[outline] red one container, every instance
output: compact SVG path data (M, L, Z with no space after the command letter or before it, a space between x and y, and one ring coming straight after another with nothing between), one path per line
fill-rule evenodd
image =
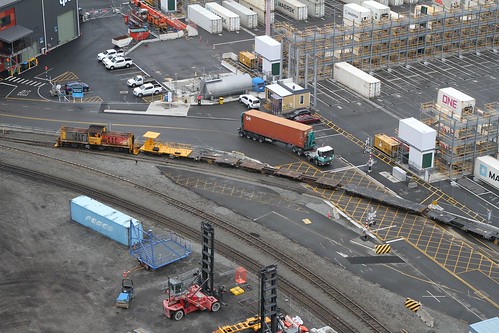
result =
M315 148L315 134L311 126L255 110L250 110L242 113L240 135L242 136L256 134L258 139L263 138L268 140L277 141L305 150L309 150Z

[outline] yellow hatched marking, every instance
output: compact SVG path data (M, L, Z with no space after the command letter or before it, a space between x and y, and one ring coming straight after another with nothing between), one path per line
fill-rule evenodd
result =
M307 225L313 223L307 218L306 218L302 220L304 224L306 224Z

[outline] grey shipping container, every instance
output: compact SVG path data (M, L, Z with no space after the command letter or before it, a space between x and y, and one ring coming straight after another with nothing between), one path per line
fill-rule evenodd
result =
M218 16L222 19L222 24L224 29L228 31L240 31L240 18L238 14L234 13L228 9L215 2L209 2L205 4L205 8L211 12Z
M139 221L106 205L86 196L80 196L70 200L70 215L72 220L100 233L124 245L128 246L134 244L129 244L130 240L130 223L142 230L142 226ZM142 232L135 238L134 243L138 243L142 238Z
M320 18L325 16L325 0L300 0L300 2L301 2L307 6L308 10L308 16L314 18Z
M265 11L254 5L250 3L243 0L240 0L239 3L253 11L257 13L258 21L259 24L265 24ZM270 19L270 23L274 23L274 12L271 12Z
M245 27L251 29L258 27L258 18L257 13L242 5L234 1L223 1L222 4L223 6L236 14L238 14L240 18L240 24Z
M212 34L218 34L222 33L223 26L222 25L222 19L218 16L208 10L197 4L188 6L188 16L189 20L196 24L200 27Z
M296 0L275 0L276 10L281 13L297 20L306 20L308 17L308 9L306 5Z

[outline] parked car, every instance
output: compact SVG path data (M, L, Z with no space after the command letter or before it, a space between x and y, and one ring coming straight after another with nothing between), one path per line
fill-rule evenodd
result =
M69 95L71 92L73 88L73 86L77 85L81 85L83 88L83 92L88 92L89 90L89 85L82 82L72 81L65 84L64 89L66 93L66 95Z
M288 119L292 119L298 116L305 115L311 115L311 111L307 109L299 109L292 111L288 113L283 114L284 117Z
M291 120L305 124L311 124L320 122L322 120L317 116L316 116L309 114L304 114L296 116Z
M133 66L133 60L130 58L119 57L115 57L112 62L106 62L105 65L106 68L112 70L120 68L129 68L132 64Z
M259 109L260 107L260 100L256 97L248 94L244 94L239 96L239 101L245 105L249 109Z
M124 54L122 50L113 49L109 49L105 51L98 54L97 57L98 61L102 61L105 58L114 55L118 55L124 56Z

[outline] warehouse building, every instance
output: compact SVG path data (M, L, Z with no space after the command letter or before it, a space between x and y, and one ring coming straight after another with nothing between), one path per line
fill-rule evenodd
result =
M0 5L0 72L8 70L13 73L20 70L24 66L32 61L36 61L36 57L78 37L80 29L79 25L78 0L1 0Z

